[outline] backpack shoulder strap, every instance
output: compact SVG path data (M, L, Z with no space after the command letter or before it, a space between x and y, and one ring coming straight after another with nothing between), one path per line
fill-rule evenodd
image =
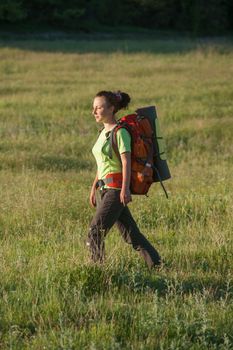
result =
M116 134L119 129L123 127L119 122L111 131L110 136L110 143L109 156L111 160L112 158L112 151L113 149L116 155L120 161L121 163L121 159L117 144Z
M116 135L118 130L122 128L126 129L129 133L130 134L131 134L131 130L128 124L125 122L121 120L119 120L117 124L112 130L110 134L110 145L109 156L112 160L112 149L113 149L119 160L121 163L121 159L120 154L118 148Z

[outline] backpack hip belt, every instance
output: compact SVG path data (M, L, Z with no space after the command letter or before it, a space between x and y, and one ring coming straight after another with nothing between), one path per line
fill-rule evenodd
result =
M101 179L99 179L96 185L96 188L103 188L106 184L108 187L117 188L121 188L122 186L122 173L109 173L105 178Z

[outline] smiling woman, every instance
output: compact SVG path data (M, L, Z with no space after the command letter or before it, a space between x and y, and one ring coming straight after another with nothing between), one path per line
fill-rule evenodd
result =
M95 96L93 106L93 114L97 123L103 123L104 127L99 136L92 150L97 164L97 172L92 187L90 197L90 202L93 207L97 206L97 210L95 215L91 222L87 241L87 245L90 249L91 253L91 257L94 262L103 262L104 258L104 240L106 235L113 225L116 224L123 238L127 243L132 244L133 248L139 252L147 264L149 268L160 265L160 257L158 253L140 231L127 205L132 199L130 191L131 165L131 138L129 132L123 128L117 130L116 135L117 145L120 156L119 160L114 151L111 158L109 155L110 145L110 133L117 125L115 113L121 109L127 107L130 101L130 96L126 93L121 92L101 91ZM101 201L97 201L97 190L100 194Z

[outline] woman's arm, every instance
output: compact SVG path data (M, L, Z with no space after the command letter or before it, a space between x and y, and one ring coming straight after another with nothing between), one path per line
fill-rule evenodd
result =
M98 174L97 172L94 180L93 183L91 190L90 196L89 200L90 198L90 203L92 207L95 207L96 205L96 196L95 194L96 186L98 179Z
M122 164L122 178L123 176L122 183L122 187L120 195L120 199L124 206L131 201L132 201L132 199L130 191L130 187L131 171L131 153L129 152L125 152L120 155Z

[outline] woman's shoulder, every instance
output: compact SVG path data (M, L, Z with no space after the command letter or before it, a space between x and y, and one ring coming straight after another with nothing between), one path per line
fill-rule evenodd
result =
M116 137L127 138L131 138L130 134L126 128L122 127L118 129L116 135L118 136Z

